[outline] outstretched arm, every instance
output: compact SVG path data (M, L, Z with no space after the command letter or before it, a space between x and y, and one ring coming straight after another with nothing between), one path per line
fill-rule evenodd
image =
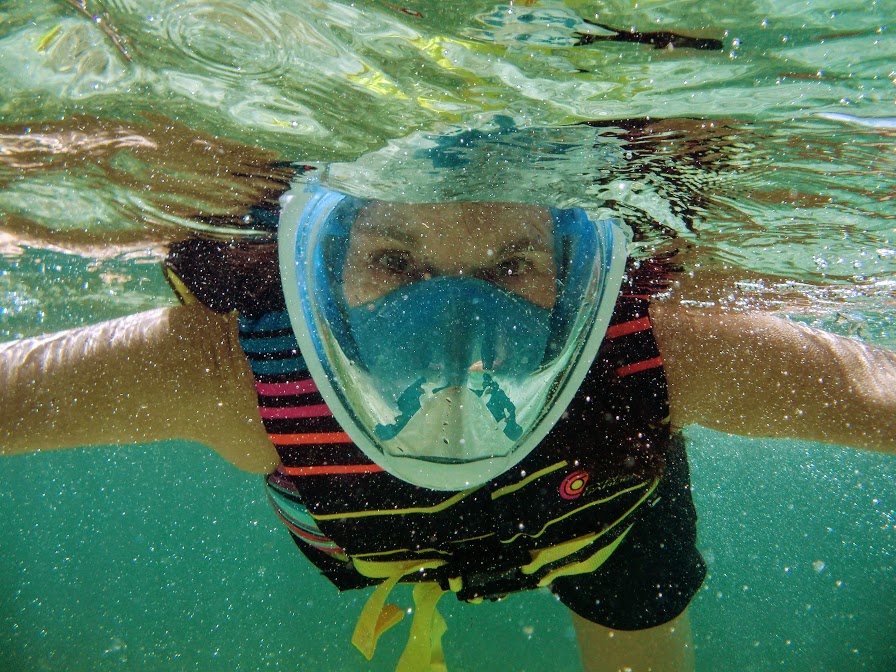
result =
M184 439L207 444L236 466L254 472L269 472L277 463L276 453L266 436L258 415L251 374L237 341L234 319L196 305L152 311L84 328L0 345L0 454L80 446L141 443L169 439Z
M728 314L706 314L673 307L659 306L653 312L656 337L665 362L668 381L673 426L680 427L693 423L735 434L784 438L799 438L896 453L896 353L760 313Z

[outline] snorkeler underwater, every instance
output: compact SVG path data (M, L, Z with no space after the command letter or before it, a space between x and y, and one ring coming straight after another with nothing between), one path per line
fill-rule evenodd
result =
M475 670L859 670L889 672L896 663L891 623L896 616L896 344L892 332L896 263L891 214L896 172L892 127L893 10L844 0L836 10L810 1L797 12L782 2L710 12L702 3L567 2L370 3L190 0L142 3L45 1L3 7L0 121L0 485L0 669L21 670Z

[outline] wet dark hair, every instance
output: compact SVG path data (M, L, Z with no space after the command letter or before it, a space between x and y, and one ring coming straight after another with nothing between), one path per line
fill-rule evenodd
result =
M269 312L284 310L285 306L281 285L277 247L275 239L255 240L235 240L227 241L196 236L170 244L168 254L164 264L186 287L193 296L210 309L219 313L237 312L251 319Z

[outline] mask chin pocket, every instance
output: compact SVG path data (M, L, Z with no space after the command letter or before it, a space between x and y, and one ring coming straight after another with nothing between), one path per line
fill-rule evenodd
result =
M382 442L387 455L452 464L505 457L512 451L518 433L512 404L497 417L489 406L492 396L490 392L485 390L477 392L464 387L451 387L440 390L421 403L420 408L391 439Z

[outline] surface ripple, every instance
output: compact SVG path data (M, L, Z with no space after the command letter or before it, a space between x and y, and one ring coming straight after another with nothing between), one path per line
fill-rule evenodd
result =
M276 14L261 5L250 8L238 3L209 2L205 0L183 0L176 3L166 15L167 34L172 43L185 55L214 72L235 77L276 75L284 69L287 58L288 50L283 47Z

